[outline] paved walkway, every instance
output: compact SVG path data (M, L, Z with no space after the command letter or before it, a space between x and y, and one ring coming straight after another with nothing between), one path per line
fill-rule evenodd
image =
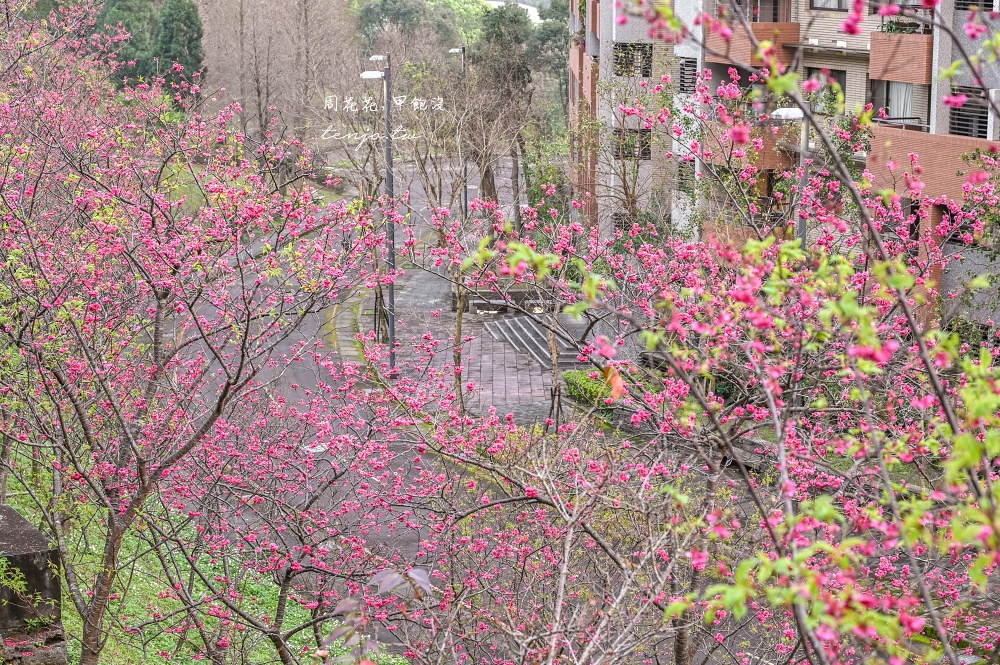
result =
M512 413L518 423L542 422L548 417L550 409L551 372L529 356L517 353L509 344L494 339L483 327L483 323L504 315L482 314L467 311L463 318L463 337L472 338L463 344L464 382L474 382L477 388L466 397L466 406L471 412L482 414L495 405L500 416ZM396 284L397 341L408 347L429 332L440 342L431 364L441 368L453 362L453 337L457 313L451 312L451 287L444 277L410 266ZM345 360L362 361L355 337L359 329L370 330L373 323L374 294L363 290L331 310L326 339ZM397 358L397 365L404 364L406 352L401 350Z
M463 315L463 337L472 337L462 348L465 379L476 384L477 390L467 398L467 407L474 412L485 413L494 404L501 414L513 413L517 416L533 414L532 420L543 419L548 415L550 404L551 372L527 355L519 354L506 342L496 340L483 328L483 323L504 315L482 314L472 311ZM437 275L417 269L410 269L404 280L401 291L397 296L397 338L403 340L420 336L429 330L440 340L451 340L454 332L457 314L451 311L451 287L445 279ZM441 365L452 362L453 347L449 344L437 357ZM438 316L431 316L430 312L439 312Z

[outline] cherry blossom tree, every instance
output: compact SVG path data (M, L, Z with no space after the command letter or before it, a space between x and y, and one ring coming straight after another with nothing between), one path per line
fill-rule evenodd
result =
M712 91L704 76L691 106L652 116L638 105L622 110L688 146L676 159L725 160L725 195L745 223L738 242L667 237L637 221L609 237L577 220L586 198L564 211L541 200L510 221L494 202L476 202L473 223L461 224L438 210L433 248L423 250L413 228L400 235L413 262L438 263L460 288L491 293L558 334L572 315L587 321L575 347L594 387L571 414L531 427L491 407L472 414L461 397L477 390L460 351L466 331L422 331L398 344L396 371L389 375L384 344L364 334L364 363L343 363L322 346L321 313L355 286L385 284L379 217L397 214L394 202L320 207L302 179L309 151L268 137L250 145L238 129L238 108L178 110L156 85L115 93L82 30L91 15L81 7L39 21L17 14L2 41L0 310L4 479L59 544L68 598L80 622L81 663L98 663L110 639L149 648L162 633L178 640L166 656L226 662L329 660L337 648L350 660L370 657L369 643L419 663L748 663L777 657L792 664L958 662L964 653L999 659L997 567L1000 548L997 348L975 349L939 326L937 271L956 260L943 241L970 243L991 229L997 173L991 153L973 159L963 201L926 200L906 211L901 196L922 193L920 158L893 167L898 189L878 190L846 160L864 142L872 108L834 128L817 124L815 139L824 151L806 174L789 168L783 214L757 216L754 184L760 131L770 131L768 108L739 101L738 73ZM758 43L765 65L752 76L780 102L805 109L804 88ZM124 615L130 576L154 563L160 596L144 617ZM668 11L647 6L655 31L684 33ZM935 204L951 213L929 233L912 234ZM748 27L704 15L703 27L724 33ZM794 234L801 218L810 230L808 248ZM849 12L844 30L855 28L863 3ZM523 289L544 306L524 308Z
M322 369L317 316L365 276L378 236L356 232L366 224L342 207L320 208L309 186L276 179L275 170L291 146L267 142L252 150L232 124L239 110L230 106L209 117L194 109L178 118L167 92L145 85L116 95L93 56L75 39L87 15L82 7L36 22L22 12L4 38L2 83L4 103L2 284L4 436L12 444L7 471L29 495L61 552L68 596L81 618L82 663L97 663L113 622L109 614L113 600L128 592L121 579L124 541L144 523L148 508L168 482L188 456L222 444L268 414L267 395L281 394L284 377L307 365ZM342 238L350 229L354 245L345 247Z

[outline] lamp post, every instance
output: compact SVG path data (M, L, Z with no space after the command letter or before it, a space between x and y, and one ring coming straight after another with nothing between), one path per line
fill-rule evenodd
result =
M800 164L802 171L799 184L799 201L796 209L797 219L797 230L802 250L806 249L807 239L807 227L806 220L802 215L802 203L804 196L804 191L808 176L808 169L807 162L809 147L809 119L800 108L783 108L775 110L772 114L772 118L778 120L798 120L800 124Z
M463 215L463 221L467 220L468 212L468 186L467 159L463 151L463 195L462 199ZM467 74L467 57L466 46L449 49L449 53L456 54L461 54L462 60L462 71L463 81L465 81Z
M370 60L374 62L385 62L382 71L366 71L361 73L361 79L382 79L384 96L385 134L384 138L386 167L385 172L385 194L390 202L394 196L393 163L391 119L391 62L389 54L371 56ZM390 375L395 367L395 302L394 285L391 280L388 286L388 304L387 308L389 357ZM395 234L394 220L391 214L386 219L387 241L389 246L388 259L388 268L391 273L395 271Z

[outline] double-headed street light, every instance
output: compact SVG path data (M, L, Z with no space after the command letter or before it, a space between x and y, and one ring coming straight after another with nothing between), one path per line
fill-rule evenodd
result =
M467 160L463 153L463 197L462 201L463 215L463 221L467 220L469 203L468 200L468 183ZM461 54L462 60L462 70L463 82L466 78L467 72L467 55L466 46L448 49L450 54Z
M392 200L394 196L392 138L391 121L391 62L389 54L371 56L369 60L375 62L384 62L384 66L381 71L365 71L361 73L361 78L366 80L383 79L385 126L385 159L386 163L384 180L387 199ZM388 286L388 302L387 311L388 325L389 367L391 375L395 367L395 310L394 285L391 280ZM394 220L391 213L386 217L387 241L389 246L388 259L388 267L391 274L395 271L395 257Z

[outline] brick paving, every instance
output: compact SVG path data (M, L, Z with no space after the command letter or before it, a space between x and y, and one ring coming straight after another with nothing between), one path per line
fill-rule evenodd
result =
M492 404L500 415L513 414L517 423L542 422L548 417L550 409L551 372L529 356L517 353L509 344L495 339L483 327L484 322L497 319L503 314L481 314L473 310L463 316L463 337L472 338L463 344L464 382L473 381L477 387L466 399L466 408L475 413L484 414ZM410 266L396 284L396 338L404 347L397 353L397 365L403 366L407 359L405 348L429 331L440 343L431 364L440 367L453 362L452 338L457 314L451 311L451 293L449 283L442 276ZM360 361L361 357L354 338L358 331L371 329L374 298L372 292L361 291L331 311L326 341L346 360Z
M476 383L476 390L467 397L467 407L474 412L485 413L493 404L501 414L512 413L519 419L542 420L548 415L550 404L551 372L529 356L517 353L509 344L495 339L483 328L483 323L504 315L482 314L472 310L463 316L463 336L472 338L463 344L464 379ZM404 341L431 332L439 341L451 340L457 315L451 311L451 293L449 283L441 276L419 269L410 269L398 285L396 303L397 323L397 340ZM436 356L434 364L440 366L453 362L452 346L442 344L443 348Z

